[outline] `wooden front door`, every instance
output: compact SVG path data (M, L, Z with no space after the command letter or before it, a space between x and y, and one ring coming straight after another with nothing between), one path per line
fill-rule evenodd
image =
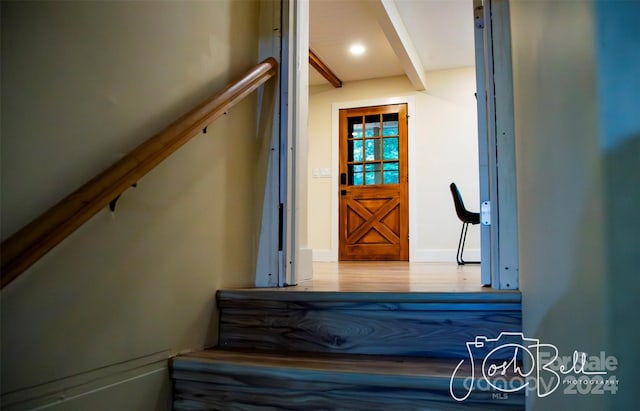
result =
M340 110L340 147L339 260L386 260L407 261L409 256L408 224L407 121L407 104L391 105Z

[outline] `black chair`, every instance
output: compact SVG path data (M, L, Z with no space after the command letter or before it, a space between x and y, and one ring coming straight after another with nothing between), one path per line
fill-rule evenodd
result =
M463 222L460 236L456 258L458 265L471 264L479 264L481 261L465 261L463 258L463 254L466 237L469 224L476 225L480 223L480 217L479 213L471 212L466 209L459 191L455 183L450 183L450 190L452 195L457 216Z

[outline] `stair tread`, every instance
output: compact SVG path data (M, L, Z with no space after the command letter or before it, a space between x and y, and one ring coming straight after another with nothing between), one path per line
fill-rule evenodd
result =
M213 348L177 356L172 361L173 369L186 369L190 368L189 364L197 363L201 365L200 370L210 367L212 371L218 372L222 364L246 367L282 369L318 371L327 371L333 373L346 373L389 376L403 376L449 380L461 360L456 358L427 358L353 354L292 352L288 353L268 352L251 352L218 348ZM456 379L464 379L471 375L467 359L464 366L460 368L456 374ZM475 362L476 373L481 373L482 362L478 358ZM506 374L507 378L514 377L510 369Z
M208 349L179 356L174 359L174 363L182 361L196 361L204 363L225 363L259 367L268 367L315 370L321 371L325 370L356 373L368 373L390 375L428 376L439 377L450 377L452 371L459 362L459 359L433 359L409 357L376 356L355 354L313 353L303 353L295 352L287 353L261 352L251 352L221 349Z

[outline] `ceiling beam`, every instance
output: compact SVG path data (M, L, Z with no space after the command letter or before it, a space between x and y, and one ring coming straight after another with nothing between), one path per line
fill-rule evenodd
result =
M425 76L425 72L420 59L393 0L380 0L372 2L373 9L380 25L384 32L388 41L394 50L407 76L416 90L425 90L426 86Z
M330 83L336 88L342 88L342 82L331 70L310 48L309 50L309 62L311 66L315 69Z

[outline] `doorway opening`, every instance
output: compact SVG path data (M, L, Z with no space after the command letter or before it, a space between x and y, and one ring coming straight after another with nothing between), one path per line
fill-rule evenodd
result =
M484 96L488 106L486 116L478 112L478 119L473 126L479 129L484 127L491 136L499 135L500 143L507 143L497 147L488 145L485 152L481 149L475 150L474 157L497 151L501 159L501 170L491 164L480 164L488 170L491 181L497 181L490 189L491 243L491 283L494 288L518 289L517 246L517 232L515 204L515 181L507 177L513 173L513 166L503 161L510 157L509 162L513 160L512 144L513 140L513 117L508 108L513 105L508 92L511 86L510 67L510 52L508 14L508 6L504 3L500 2L495 10L483 14L481 5L475 16L476 28L484 33L476 43L476 58L479 53L484 53L484 63L485 77L494 77L483 94L478 88L478 100ZM313 177L327 178L314 183L321 183L325 191L316 198L306 190L298 190L299 186L287 184L288 190L294 190L293 206L286 205L285 209L296 210L297 217L293 219L302 229L297 229L302 235L292 238L291 251L306 247L313 248L314 260L339 261L337 242L339 207L337 199L340 175L339 160L334 158L330 168L324 164L314 164L314 159L309 159L308 154L316 155L319 151L313 141L309 141L303 130L299 128L294 136L298 145L291 148L297 166L289 171L288 176L293 172L297 178L307 178L309 183ZM308 71L289 63L289 69L294 78L296 92L289 94L296 97L295 106L301 115L291 114L295 118L294 125L305 126L313 114L307 112L309 105L302 95L308 83ZM331 207L323 206L321 212L324 216L323 230L336 234L335 238L331 235L330 247L318 250L315 246L314 232L307 224L320 219L308 206L316 203L318 197L324 197L325 205L328 198ZM409 233L411 237L409 244L409 258L422 257L431 257L431 261L442 261L440 256L429 254L432 250L416 249L417 242L413 237L420 234L420 230L414 231L416 215L416 206L412 204L417 196L413 195L416 185L409 182ZM341 108L346 108L401 103L406 103L407 98L388 98L394 102L370 102L366 100L344 103L345 99L329 102L332 108L332 129L338 129L339 116L334 114ZM299 65L308 53L308 31L304 25L308 23L308 13L306 19L298 19L299 26L296 26L296 61ZM407 95L412 98L419 99L421 107L425 103L424 96L405 88L394 95ZM287 266L293 265L294 280L302 278L299 274L306 275L306 270L296 270L296 265L301 263L294 258L291 262L287 257ZM331 153L332 147L337 147L338 139L337 134L332 134L332 142L328 151L326 142L323 151ZM444 184L438 184L444 193L448 193L447 188L452 181L461 185L457 179L452 177ZM453 208L449 194L446 194L446 207L453 216ZM410 170L418 163L410 158L408 163L409 175L417 175ZM436 90L434 97L448 104L447 98L437 94L440 90ZM411 130L416 128L409 125L408 147L412 145ZM454 126L465 119L458 117L448 123ZM451 231L457 245L457 229ZM388 95L389 88L380 87L375 90L387 90L383 95ZM469 191L462 185L466 199ZM491 5L491 1L484 1L485 8ZM455 264L455 247L451 261ZM481 204L471 197L470 203ZM369 100L377 94L368 93ZM493 50L498 50L500 55L495 56ZM410 149L408 154L411 158L414 151ZM410 114L409 119L410 124L414 116ZM418 118L423 121L423 112ZM419 214L429 213L426 209ZM474 99L472 89L470 98ZM498 205L500 209L500 214L498 219ZM439 232L436 227L429 228ZM450 138L456 133L449 133ZM500 190L500 197L495 195ZM306 218L300 219L301 214ZM309 133L315 131L310 128ZM421 165L425 161L421 158ZM500 230L496 229L500 223ZM288 255L295 255L292 251ZM487 27L488 21L491 26Z

